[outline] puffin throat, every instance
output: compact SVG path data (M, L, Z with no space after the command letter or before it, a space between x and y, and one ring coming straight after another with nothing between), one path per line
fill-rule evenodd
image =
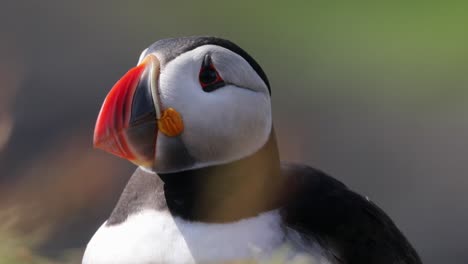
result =
M230 163L171 173L157 173L164 184L164 194L167 207L172 214L188 220L215 223L223 223L236 221L257 215L278 207L283 202L286 178L281 173L280 162L274 130L273 129L266 144L253 154L242 159Z
M149 167L153 165L155 158L155 154L156 140L158 132L157 120L160 115L160 108L159 101L157 97L157 79L159 76L159 61L155 56L149 55L144 59L142 63L128 71L113 87L106 97L99 113L96 124L94 134L94 146L117 156L128 160L140 166Z

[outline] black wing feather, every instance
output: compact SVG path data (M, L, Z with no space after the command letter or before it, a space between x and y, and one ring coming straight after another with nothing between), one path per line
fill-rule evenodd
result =
M344 184L320 171L307 166L294 164L282 164L282 170L291 180L294 189L287 204L281 211L285 225L298 231L305 237L310 237L321 243L324 248L332 248L331 252L338 252L337 260L342 263L351 264L418 264L422 263L417 253L405 237L389 217L376 205L364 197L348 189Z

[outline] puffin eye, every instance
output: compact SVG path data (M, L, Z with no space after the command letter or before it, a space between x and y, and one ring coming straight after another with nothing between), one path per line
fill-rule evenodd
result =
M208 85L216 81L218 77L216 70L207 68L209 69L204 69L200 72L199 79L201 84L204 85Z
M209 55L205 55L199 74L199 81L202 87L205 92L211 92L215 90L224 86L225 84L224 80L222 79L213 64Z

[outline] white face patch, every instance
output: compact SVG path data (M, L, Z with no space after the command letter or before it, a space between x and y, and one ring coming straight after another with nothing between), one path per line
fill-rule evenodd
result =
M270 98L267 86L250 65L242 57L227 49L213 45L205 45L182 54L161 68L159 79L159 86L160 100L164 108L172 107L181 114L184 124L184 130L180 138L190 156L194 159L193 163L184 167L173 167L156 163L155 171L161 173L173 172L202 167L227 163L246 157L256 152L267 142L272 128L271 105ZM199 73L205 54L210 54L214 66L222 78L226 82L226 86L211 92L205 92L199 82ZM171 151L167 148L175 145L169 143L172 139L159 132L156 147L156 159Z

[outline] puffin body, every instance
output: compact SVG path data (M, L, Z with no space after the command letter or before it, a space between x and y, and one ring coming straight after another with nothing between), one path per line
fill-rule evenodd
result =
M255 257L268 259L271 253L285 245L286 239L294 239L294 233L288 238L283 226L279 210L273 210L260 213L258 215L231 222L211 222L195 221L172 214L165 203L162 207L156 208L154 203L150 203L133 213L125 212L126 209L149 200L165 200L163 193L163 182L153 173L140 168L133 175L126 190L130 190L134 187L139 190L145 189L149 191L143 195L125 191L116 209L109 220L98 231L89 243L83 262L88 263L223 263L236 260L250 260ZM310 248L316 256L321 255L321 249L318 245ZM136 196L140 197L137 199L131 199Z
M406 264L421 263L416 252L388 216L372 202L347 188L344 184L320 171L301 164L281 163L271 117L270 85L264 72L253 58L232 42L214 37L189 37L161 40L152 45L141 54L138 64L120 79L106 97L97 121L94 137L94 145L140 166L131 178L109 219L102 225L88 244L83 260L83 264L120 263L231 263L235 261L268 260L279 251L284 252L284 260L294 260L300 258L308 263L337 264Z

